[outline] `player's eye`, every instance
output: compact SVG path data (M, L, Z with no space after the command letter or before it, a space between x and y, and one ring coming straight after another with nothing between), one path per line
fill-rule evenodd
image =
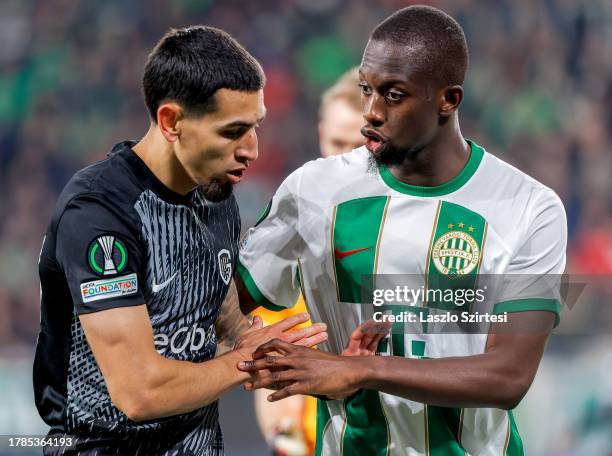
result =
M394 102L401 101L406 95L403 93L397 91L391 90L386 93L385 98L389 101Z
M238 139L244 135L248 129L243 127L239 127L241 128L235 128L222 131L222 136L233 140Z
M370 95L372 91L372 89L365 83L360 83L359 86L360 87L363 94L366 95Z

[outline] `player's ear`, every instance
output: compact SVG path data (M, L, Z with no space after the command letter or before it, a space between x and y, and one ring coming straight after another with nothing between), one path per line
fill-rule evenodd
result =
M159 106L157 112L157 125L165 139L169 142L173 142L178 139L180 132L178 125L179 121L183 118L183 110L177 103L169 102Z
M449 117L452 113L456 111L460 104L463 98L463 90L462 86L458 85L454 85L452 86L448 86L441 91L440 92L440 100L439 115L442 117Z

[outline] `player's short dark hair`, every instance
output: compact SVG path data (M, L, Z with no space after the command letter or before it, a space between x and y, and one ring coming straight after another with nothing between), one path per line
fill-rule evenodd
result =
M382 22L373 31L370 40L388 42L405 47L409 47L423 50L414 54L420 60L415 63L429 76L433 78L442 86L463 84L468 63L468 49L466 40L463 30L457 21L445 12L433 7L420 5L407 7L397 11Z
M256 91L262 89L265 83L265 76L259 63L233 38L227 33L217 28L197 25L179 29L171 29L161 38L148 57L143 76L143 87L145 102L152 120L155 122L159 105L167 101L176 101L185 111L186 115L197 117L216 110L215 92L223 88L242 91Z

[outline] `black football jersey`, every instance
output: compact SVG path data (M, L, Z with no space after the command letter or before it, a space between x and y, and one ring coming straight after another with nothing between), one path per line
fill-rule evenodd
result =
M34 364L34 389L37 408L53 434L75 437L77 452L94 454L193 455L224 454L216 402L189 413L143 422L133 422L112 403L103 378L80 324L79 315L124 306L146 305L153 329L156 349L162 355L173 359L200 362L213 358L216 350L215 322L228 289L236 261L240 222L237 204L233 196L221 202L208 202L199 188L186 195L177 194L163 185L132 150L134 142L124 142L116 145L105 160L77 172L62 192L45 236L39 262L41 289L41 323Z

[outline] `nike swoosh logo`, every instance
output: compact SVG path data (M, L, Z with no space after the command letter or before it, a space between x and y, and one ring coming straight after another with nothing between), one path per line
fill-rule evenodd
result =
M336 259L339 260L359 252L373 248L370 246L368 247L359 248L357 249L344 251L344 252L340 251L338 247L336 247L334 252L335 256Z
M167 286L169 283L173 281L176 276L178 272L177 270L169 279L160 284L156 284L154 281L152 284L152 289L153 293L157 293Z

